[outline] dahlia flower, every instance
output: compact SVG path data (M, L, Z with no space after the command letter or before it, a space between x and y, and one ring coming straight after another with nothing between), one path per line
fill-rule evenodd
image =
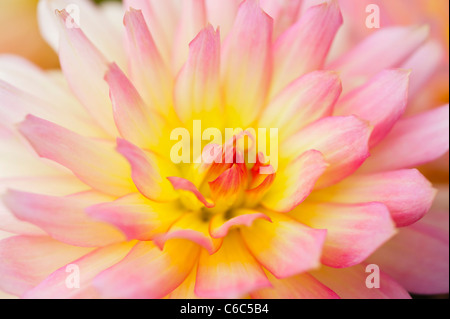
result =
M103 11L84 0L41 0L38 6L43 37L58 51L63 75L44 72L24 60L10 55L0 57L0 165L2 199L0 229L15 235L0 241L0 290L26 298L409 298L409 293L439 293L448 291L448 236L443 222L448 214L427 215L437 191L415 167L441 157L448 149L448 105L405 118L410 74L425 62L414 58L428 38L427 26L383 28L332 61L327 59L334 38L343 21L337 1L330 1L311 6L302 1L244 0L187 0L183 1L125 0L124 10L116 6ZM225 135L228 129L242 128L224 140L204 134L209 127ZM369 269L381 268L376 288L367 283ZM79 26L65 8L74 3L80 7ZM72 270L79 270L80 278L70 277Z

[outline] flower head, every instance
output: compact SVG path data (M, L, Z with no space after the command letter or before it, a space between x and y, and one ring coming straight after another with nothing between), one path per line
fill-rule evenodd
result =
M383 288L376 290L366 288L366 260L401 228L418 222L431 207L436 191L414 167L438 158L448 150L448 105L405 119L410 71L402 68L405 60L420 49L428 34L427 27L401 27L382 29L329 63L326 58L343 18L336 0L309 7L298 1L183 0L181 11L174 1L146 0L126 0L123 26L118 26L124 11L114 6L103 12L86 1L70 1L79 5L79 23L65 8L70 3L63 0L41 0L40 7L43 35L58 50L64 78L48 75L16 57L1 57L15 71L0 81L1 147L9 155L2 158L3 215L0 228L20 235L0 241L0 289L23 297L133 298L230 298L239 297L270 298L409 297L404 287L382 272ZM75 265L81 272L80 290L67 287L67 265Z

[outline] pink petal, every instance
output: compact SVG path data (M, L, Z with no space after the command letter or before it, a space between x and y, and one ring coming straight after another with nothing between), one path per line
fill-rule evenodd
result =
M55 239L68 244L85 247L92 247L103 246L125 240L120 232L110 225L100 222L94 221L85 214L84 209L88 206L98 202L107 200L108 197L93 193L89 193L66 197L58 197L41 195L16 191L8 191L3 198L4 203L14 214L18 218L38 226L44 230Z
M372 150L372 155L362 167L362 171L381 171L415 167L432 161L439 158L447 152L449 148L449 106L447 105L411 117L405 118L399 121L387 137L376 147Z
M59 46L59 55L62 70L72 90L78 99L85 107L92 116L101 126L104 129L113 136L117 136L117 132L111 110L111 103L108 93L109 92L107 84L104 80L104 76L107 70L108 61L89 40L80 28L72 27L67 27L65 20L71 18L64 9L59 15L61 35ZM89 81L86 81L86 75L89 75Z
M203 195L192 182L183 178L177 177L168 177L168 179L173 186L174 189L177 190L185 191L193 194L198 200L200 202L208 208L210 208L214 207L214 203L209 203Z
M260 8L257 0L245 0L240 7L233 27L224 44L222 69L224 90L226 98L225 104L228 118L233 121L233 127L247 127L255 119L264 103L270 82L270 77L272 66L271 46L273 22L271 18L264 13Z
M164 115L169 115L169 106L172 101L172 91L173 81L171 77L171 73L160 54L156 46L145 21L142 12L131 8L130 11L125 13L124 22L127 33L127 43L129 51L129 69L130 77L141 95L145 103L150 107ZM170 1L162 1L166 3Z
M320 258L327 231L310 228L290 218L278 213L271 213L267 216L273 221L257 220L250 228L242 228L241 232L245 242L252 254L257 260L277 278L286 278L316 268L320 266Z
M112 101L115 122L120 133L124 138L138 146L147 149L156 147L161 138L164 122L160 115L150 110L148 106L143 102L139 94L125 75L115 64L111 64L106 74L105 79L109 85L111 101Z
M379 247L396 233L395 226L385 205L378 203L373 203L353 205L342 205L323 203L307 203L305 202L296 209L290 215L300 222L310 227L317 229L327 229L327 237L323 248L322 263L330 267L339 268L351 267L362 262Z
M98 291L93 285L92 281L96 275L121 261L129 252L135 243L132 242L128 243L121 243L100 248L97 249L79 259L70 262L70 264L62 267L55 271L37 286L25 293L22 297L29 299L95 299L100 298ZM79 288L68 288L67 281L73 270L67 266L73 266L78 267L80 283L79 281Z
M398 283L380 270L380 288L368 288L366 285L366 280L369 275L371 275L371 272L366 272L366 266L363 264L348 268L338 269L323 267L319 270L312 272L311 275L325 285L334 291L341 299L411 299L411 298L405 289Z
M334 186L314 194L313 199L330 202L352 204L370 202L381 202L387 206L396 225L400 227L409 225L422 218L429 209L436 194L436 190L432 188L431 184L420 172L415 169L410 169L353 176Z
M406 108L408 96L409 71L401 70L385 70L378 74L364 85L352 91L339 101L336 107L334 114L340 116L355 115L362 119L369 121L374 127L370 140L370 146L372 147L384 138L403 114Z
M347 90L352 88L359 83L373 76L384 69L400 67L423 43L428 36L429 31L427 26L419 27L413 26L411 27L386 27L381 29L374 33L348 52L337 59L328 65L326 69L330 69L339 71Z
M83 248L68 245L52 239L49 237L37 237L15 236L0 241L0 274L2 279L0 282L0 289L15 295L20 295L37 285L54 271L66 264L92 251L92 248Z
M209 223L204 218L204 214L201 212L192 213L187 213L173 224L170 228L167 233L157 236L154 240L155 244L162 249L167 241L174 239L186 239L198 244L207 250L209 254L214 254L219 250L223 240L214 238L209 233Z
M326 163L323 156L320 152L314 150L310 150L299 156L296 160L292 161L285 167L279 170L272 185L265 196L262 201L262 205L269 209L281 212L287 212L291 210L301 203L312 191L317 180L323 174L327 167Z
M220 91L220 37L219 32L215 32L211 25L200 31L200 32L190 44L190 51L188 59L177 78L175 88L175 108L178 116L186 126L191 127L193 119L202 119L202 124L206 127L219 127L223 120Z
M366 159L369 155L368 145L371 129L367 123L353 116L347 117L330 117L322 119L301 130L290 138L280 145L280 156L285 157L292 158L308 150L313 149L321 152L329 166L323 175L316 184L316 188L322 188L336 183L355 172Z
M262 269L246 248L239 233L233 232L226 237L219 251L210 256L206 251L202 252L199 262L195 290L196 295L203 298L235 298L243 296L251 291L271 286Z
M144 151L126 140L118 139L117 144L117 151L127 159L131 167L131 176L137 188L143 195L152 200L159 201L168 201L174 199L175 195L170 184L161 173L163 173L159 170L157 158L154 154Z
M287 87L271 101L264 111L259 121L259 127L268 128L279 128L279 140L282 141L305 126L315 121L324 117L331 116L333 108L342 90L341 84L338 76L335 72L321 71L316 71L305 75L296 80Z
M276 94L284 87L292 81L304 74L322 68L335 35L342 23L342 17L336 0L331 2L312 7L293 25L282 34L277 40L274 45L274 63L273 84L271 89L272 95Z
M339 299L339 296L331 290L309 274L306 273L283 279L278 279L270 275L268 275L270 281L273 287L260 290L251 293L251 297L255 299Z
M68 168L81 180L90 186L105 193L119 196L132 192L135 188L129 177L130 171L126 161L122 159L120 155L115 152L109 144L84 137L51 123L33 116L27 116L26 120L19 125L19 131L26 138L41 157L47 158L60 164Z
M171 62L170 59L172 50L172 46L176 28L176 23L178 19L177 11L174 2L170 0L166 1L156 0L124 0L124 5L126 10L133 8L138 10L142 10L143 15L147 24L149 30L155 41L156 46L162 57L167 65Z
M261 6L264 11L268 13L274 20L274 37L276 38L284 31L289 27L295 23L300 14L301 5L303 0L278 0L274 1L270 0L261 0Z
M175 202L165 203L158 203L150 200L139 194L132 194L111 202L103 203L91 206L86 209L86 213L94 219L103 221L114 225L124 233L128 240L136 239L146 241L151 240L157 235L167 232L170 227L183 213L179 208Z
M99 274L94 280L94 285L104 298L121 298L144 299L162 298L172 291L184 281L189 274L198 259L199 247L194 244L184 240L172 240L165 245L164 251L160 251L152 242L139 242L124 259L115 265Z
M448 209L447 211L431 211L420 221L408 227L401 229L398 235L381 248L370 257L369 261L379 265L381 269L393 277L409 291L418 294L444 294L449 292L449 233L448 229L449 219Z
M260 219L264 219L270 221L269 217L263 213L252 210L244 209L240 209L233 212L233 216L231 218L227 219L225 214L217 214L212 218L210 223L209 228L210 233L213 238L221 238L226 237L230 230L237 226L245 226L250 227L256 220Z
M187 1L183 1L182 4L181 15L178 21L179 21L176 31L173 50L172 61L172 65L174 73L177 73L186 61L189 52L188 48L190 43L202 29L206 26L207 22L205 0L191 0Z
M225 1L209 0L205 0L206 7L207 11L208 21L212 24L215 29L220 28L220 33L223 39L229 32L232 28L235 17L236 17L241 0L231 0Z

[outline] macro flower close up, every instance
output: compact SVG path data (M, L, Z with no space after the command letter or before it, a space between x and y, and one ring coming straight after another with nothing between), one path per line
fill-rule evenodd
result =
M409 293L424 294L448 293L448 212L428 213L438 192L417 167L441 158L449 149L449 104L409 115L409 98L421 90L430 74L428 67L440 59L441 48L430 41L428 26L391 26L375 31L360 42L344 48L335 39L344 22L338 1L266 0L123 0L124 4L98 6L86 0L40 0L38 7L41 34L59 55L61 71L43 71L26 60L12 55L0 55L0 228L9 235L0 242L0 291L27 298L410 298ZM371 290L366 266L379 264L381 285ZM67 280L72 266L81 274L75 290Z

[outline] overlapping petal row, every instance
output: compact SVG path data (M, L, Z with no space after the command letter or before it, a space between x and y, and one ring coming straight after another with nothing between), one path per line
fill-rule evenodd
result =
M298 1L184 0L181 10L171 1L149 0L126 0L124 11L113 6L101 10L85 1L76 1L83 14L79 28L67 23L70 16L64 9L70 1L42 0L39 5L43 34L59 53L63 76L46 73L16 57L0 57L0 145L2 150L0 188L3 193L0 229L17 235L0 242L0 289L26 298L223 298L238 297L271 298L408 298L407 290L418 293L446 292L441 277L418 278L427 274L448 272L448 239L437 230L435 220L446 216L427 216L428 226L418 222L431 207L436 191L415 167L438 158L448 150L448 105L414 116L405 117L410 77L421 77L419 61L414 56L427 40L426 27L399 27L382 29L330 63L326 58L343 18L336 0L309 7ZM200 154L210 162L175 164L171 159L171 130L181 127L192 133L194 120L201 120L203 127L245 129L230 139L202 148ZM249 149L238 146L241 140L258 141L246 128L278 128L279 159L276 171L268 154L259 154L255 163L247 161ZM417 262L411 257L422 244L433 257L433 265L416 264L422 271L405 276L400 269ZM366 289L365 263L382 264L382 288ZM82 275L81 289L68 289L65 285L67 264L79 265ZM224 161L229 150L234 160ZM377 249L395 235L390 244Z

